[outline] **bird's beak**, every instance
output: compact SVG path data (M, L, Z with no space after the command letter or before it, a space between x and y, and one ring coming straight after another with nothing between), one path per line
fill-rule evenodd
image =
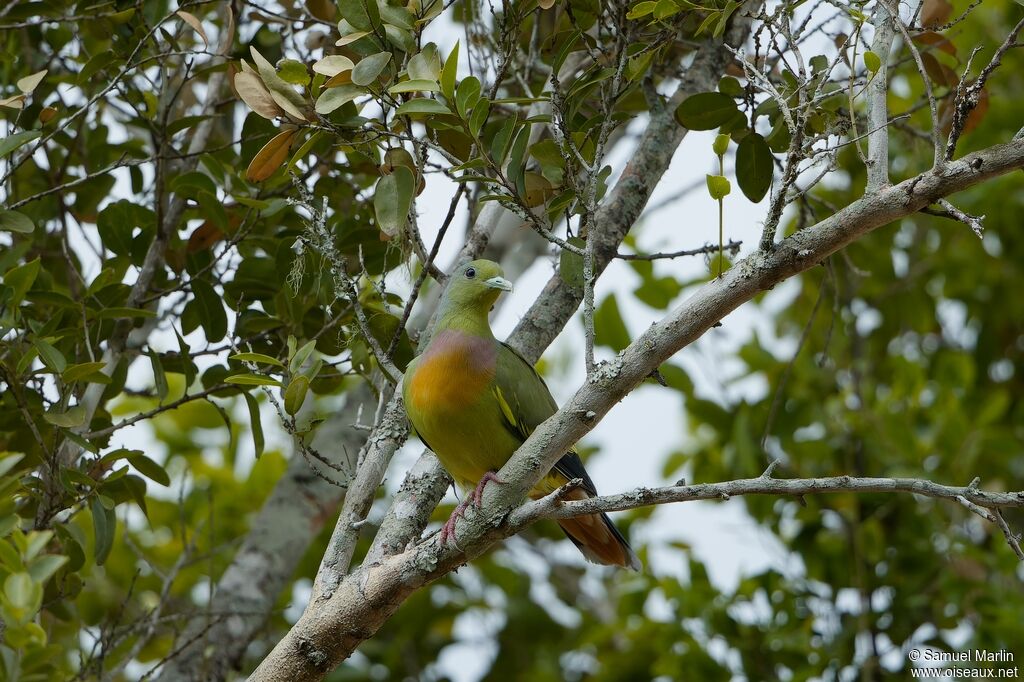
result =
M505 291L513 291L513 284L508 280L502 277L493 277L484 281L484 284L491 288L493 288Z

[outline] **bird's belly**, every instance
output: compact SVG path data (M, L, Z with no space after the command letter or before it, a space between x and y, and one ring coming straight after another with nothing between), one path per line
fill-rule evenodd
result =
M429 443L443 465L462 488L473 488L486 472L499 470L521 444L508 430L502 422L502 416L497 406L482 402L464 409L437 408L422 411L418 422L414 426L425 442Z

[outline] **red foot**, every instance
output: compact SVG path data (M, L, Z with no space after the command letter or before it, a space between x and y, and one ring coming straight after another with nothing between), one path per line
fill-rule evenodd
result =
M480 508L482 504L482 496L487 483L492 482L499 484L504 484L504 482L498 478L494 472L488 471L481 479L470 496L475 507Z
M454 541L457 518L465 518L465 513L471 506L475 508L480 508L482 504L482 496L487 483L492 482L499 484L505 483L499 479L494 472L488 471L483 477L471 493L461 502L456 507L440 531L440 542L443 547L450 537Z

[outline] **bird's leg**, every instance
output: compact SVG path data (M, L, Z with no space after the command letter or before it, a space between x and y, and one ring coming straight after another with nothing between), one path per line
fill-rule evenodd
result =
M471 494L468 498L476 508L480 508L482 504L482 496L487 483L492 482L499 484L505 484L493 471L488 471L481 479Z
M454 542L455 536L455 532L456 522L458 518L463 518L467 509L471 503L471 497L467 497L457 505L448 519L445 523L440 532L440 542L443 547L450 537Z
M487 483L492 482L500 484L505 482L500 480L494 472L488 471L481 479L472 492L462 501L458 504L440 531L440 541L443 547L450 537L454 541L455 535L456 522L460 518L464 518L466 512L470 506L480 508L482 504L482 496Z

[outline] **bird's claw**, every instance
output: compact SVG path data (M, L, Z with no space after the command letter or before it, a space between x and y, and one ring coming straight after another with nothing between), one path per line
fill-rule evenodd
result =
M500 484L504 483L494 472L488 471L469 495L463 501L458 504L440 531L440 542L443 547L449 539L455 540L455 534L457 519L465 517L466 512L469 507L480 508L482 504L482 496L488 482L492 482Z

